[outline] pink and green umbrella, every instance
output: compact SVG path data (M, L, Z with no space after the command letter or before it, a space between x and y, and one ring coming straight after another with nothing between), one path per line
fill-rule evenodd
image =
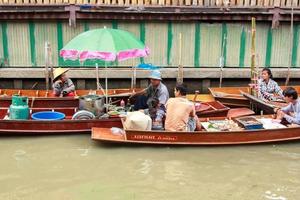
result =
M149 49L139 40L132 34L126 31L118 29L102 28L104 29L96 29L84 32L80 34L71 40L60 52L60 56L65 59L72 60L78 60L78 59L82 62L88 59L108 61L121 61L132 58L144 57L149 55Z
M100 60L105 61L105 68L108 61L121 61L132 58L145 57L149 55L149 49L139 40L132 34L126 31L118 29L102 28L104 29L96 29L84 32L80 34L71 40L60 52L60 56L67 60L80 60L81 63L87 60ZM106 104L107 102L107 69L105 82L106 90ZM96 63L97 72L98 76L98 65ZM99 83L97 75L97 86Z

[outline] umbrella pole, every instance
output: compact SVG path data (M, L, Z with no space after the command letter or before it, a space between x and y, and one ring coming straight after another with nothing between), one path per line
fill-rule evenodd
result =
M106 105L108 106L108 78L107 75L108 77L107 72L107 64L105 61L105 91ZM106 108L108 109L108 107Z
M96 80L97 90L101 89L100 88L99 83L99 76L98 63L96 63Z

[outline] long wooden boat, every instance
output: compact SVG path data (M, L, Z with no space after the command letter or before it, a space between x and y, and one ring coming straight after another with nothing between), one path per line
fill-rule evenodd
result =
M27 90L5 89L0 89L0 107L10 107L12 95L16 94L29 97L29 107L42 108L65 107L78 107L79 103L78 97L90 94L104 95L101 90L75 90L75 97L55 97L51 91L41 90ZM114 101L115 99L128 97L133 92L139 91L142 89L108 89L108 96Z
M209 132L205 131L187 132L178 132L156 131L125 130L124 134L119 134L113 133L111 129L107 128L92 128L92 139L106 142L119 143L151 144L170 145L231 145L250 144L265 143L285 141L298 140L300 139L300 127L288 127L290 128L269 129L249 130L231 131L233 132L225 131L221 131Z
M250 105L250 101L245 97L241 94L241 91L245 93L250 94L250 87L221 87L223 88L211 87L213 88L209 88L209 90L212 95L215 99L216 100L227 106L232 107L249 107ZM297 91L299 95L300 93L300 86L291 86L294 87ZM285 86L280 86L283 90L287 87Z
M67 117L63 120L53 120L49 121L37 120L27 119L29 120L12 120L6 119L7 113L7 108L0 108L0 135L38 135L59 134L86 133L90 133L92 127L105 127L109 128L114 127L122 127L121 119L117 117L110 118L106 119L101 119L79 120L73 120L71 119L77 108L63 108L47 109L50 111L56 111L64 113ZM33 108L32 113L40 111L48 111L44 108Z
M250 101L250 103L260 110L263 111L264 114L274 114L274 108L277 107L283 107L287 105L287 103L283 102L279 102L265 101L247 93L241 92L242 95Z
M221 103L217 101L213 101L211 102L207 102L201 103L199 108L195 110L198 117L226 117L230 108L229 108L225 106Z

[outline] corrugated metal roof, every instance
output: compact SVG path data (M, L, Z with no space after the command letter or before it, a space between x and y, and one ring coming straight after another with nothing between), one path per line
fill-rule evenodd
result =
M245 52L244 63L244 67L250 67L251 59L251 25L250 23L247 23L243 24L243 25L245 33ZM261 61L260 59L260 62L262 65Z
M271 25L272 24L260 23L256 25L256 54L257 56L256 63L260 68L260 66L265 67L266 58L267 44L268 31ZM250 56L251 52L251 28L250 31L250 36L249 55L249 65L250 67L251 60Z
M222 34L222 24L215 24L217 23L211 24L205 23L201 23L200 31L201 37L200 35L201 40L200 53L200 66L214 67L219 66L219 59L221 55Z
M150 22L152 23L146 23L145 28L146 30L145 43L150 49L150 55L144 59L146 63L151 63L155 65L162 66L167 66L167 47L168 29L167 31L168 24L166 23Z
M78 23L76 24L76 28L71 27L70 28L69 23L65 22L62 23L63 37L63 45L65 45L72 39L76 36L83 32L84 32L84 27L83 23Z
M65 45L73 38L84 31L90 29L109 27L113 27L126 30L134 34L139 38L145 38L145 43L150 49L150 56L144 59L146 63L150 63L161 66L168 66L168 57L171 66L177 67L179 63L179 34L182 33L182 66L194 66L199 61L199 66L218 67L222 46L222 35L227 34L226 66L235 67L242 65L250 67L251 39L251 28L250 23L229 23L225 24L217 23L200 23L197 33L201 36L195 40L195 22L185 23L163 22L148 22L86 21L79 21L76 28L71 28L67 22L52 22L40 23L42 22L27 23L7 22L8 50L9 62L10 66L40 66L44 66L45 62L45 41L49 41L52 48L53 64L58 66L58 47ZM256 51L259 62L258 65L262 67L269 63L271 67L277 67L288 66L289 62L289 46L290 28L289 24L282 23L279 29L271 30L271 24L258 22L256 30ZM132 66L140 63L140 59L131 59L117 64L120 66ZM0 58L4 56L1 25L0 28ZM200 51L198 61L195 57L195 41L200 42L199 49ZM61 64L66 65L77 64L74 62L64 62L60 60ZM300 65L300 60L293 57L298 67ZM241 52L241 41L246 49ZM245 38L241 39L243 29ZM91 61L88 65L95 66ZM240 58L244 58L244 62L241 62ZM300 27L295 25L295 29ZM299 55L300 51L295 51ZM297 36L299 39L299 32Z
M256 26L256 57L257 57L256 61L256 65L257 65L260 67L264 67L265 65L266 58L267 38L269 25L264 23L257 23ZM251 61L251 24L247 23L249 24L245 25L246 39L245 58L245 67L250 67Z
M300 31L300 26L298 23L295 27L294 25L294 29L297 29L297 34L295 38L296 40L297 43L298 41L297 52L295 55L296 61L296 66L298 66L299 68L300 64L300 48L299 50L300 46L299 44L300 38L300 33L299 35Z
M241 44L240 40L243 28L244 27L239 24L227 24L227 47L226 63L225 64L226 66L230 66L239 67L239 60L240 48Z
M108 28L112 28L112 22L110 21L103 21L99 20L97 21L93 21L88 23L89 25L89 29L97 29L106 27Z
M271 66L276 67L286 67L289 65L290 59L290 57L289 59L291 49L290 48L290 26L286 24L282 24L279 28L272 30L272 35L273 39L272 40L272 47L271 62Z
M176 66L180 64L184 66L194 66L194 55L195 35L195 24L193 23L186 24L182 23L174 23L172 24L173 32L173 41L171 55L171 65ZM181 47L181 63L179 63L180 53L180 32L182 36Z
M44 66L45 64L45 42L49 42L51 47L52 55L52 62L54 66L58 66L58 55L57 28L57 24L55 23L46 23L48 24L42 23L35 23L35 40L36 56L36 60L37 66Z
M3 49L2 33L2 27L0 22L0 59L3 59L4 58Z
M10 22L9 22L7 26L8 46L9 58L9 62L11 66L32 66L31 60L30 49L30 45L29 28L28 23Z

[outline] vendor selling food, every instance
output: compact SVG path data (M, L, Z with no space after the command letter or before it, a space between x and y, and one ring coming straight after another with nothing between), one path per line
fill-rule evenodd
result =
M134 97L135 95L137 98L134 107L135 110L145 109L151 107L151 103L153 99L153 98L157 98L159 101L159 107L162 107L162 109L165 109L165 105L167 101L169 98L169 93L167 87L162 83L162 79L160 71L156 70L154 70L148 78L150 79L151 84L145 89L140 92L135 93L130 96L130 98Z
M74 96L75 87L71 79L67 77L66 73L69 69L58 68L54 70L53 75L54 79L53 80L53 94L58 97L70 97Z

